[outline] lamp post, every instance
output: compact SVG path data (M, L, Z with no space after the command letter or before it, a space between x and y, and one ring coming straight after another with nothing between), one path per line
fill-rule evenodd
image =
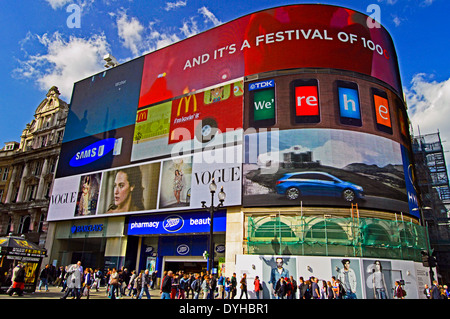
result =
M207 269L210 275L212 274L213 265L214 261L214 253L213 230L213 224L214 212L218 210L219 208L223 207L223 203L226 197L225 191L224 193L222 186L221 190L218 194L219 201L219 205L215 207L214 204L214 196L217 189L217 185L215 183L214 178L209 186L209 188L211 195L211 203L210 207L206 206L206 201L202 201L202 208L210 212L210 227L209 244L208 265Z

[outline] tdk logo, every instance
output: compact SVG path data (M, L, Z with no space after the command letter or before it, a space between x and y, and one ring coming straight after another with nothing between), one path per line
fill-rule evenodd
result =
M164 219L163 224L163 228L168 232L176 232L180 230L183 227L184 223L184 222L183 218L177 215L171 215Z
M268 81L264 81L252 83L249 86L249 91L261 89L266 88L271 88L275 86L274 80L266 80Z
M94 143L88 146L82 150L76 153L74 157L70 160L69 165L72 167L77 167L86 165L91 163L101 158L113 150L115 146L116 142L116 138L111 138L103 140Z

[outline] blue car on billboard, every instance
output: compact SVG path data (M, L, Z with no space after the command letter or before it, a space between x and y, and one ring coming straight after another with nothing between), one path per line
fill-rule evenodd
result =
M351 202L355 200L364 198L363 189L362 187L349 182L344 181L328 173L311 171L288 173L276 182L276 190L278 194L285 195L288 199L293 200L306 196L326 196L343 198L346 201Z

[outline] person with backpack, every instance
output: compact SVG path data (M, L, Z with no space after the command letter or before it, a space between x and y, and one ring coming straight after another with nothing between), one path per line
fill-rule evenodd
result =
M12 297L13 293L17 293L18 297L23 295L24 286L25 282L25 270L24 266L20 263L14 267L12 277L12 284L8 290L7 293Z

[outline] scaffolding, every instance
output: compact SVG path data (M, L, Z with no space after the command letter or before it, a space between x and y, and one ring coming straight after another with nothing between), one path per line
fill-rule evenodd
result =
M438 268L439 272L446 280L450 280L450 189L444 151L439 131L437 133L415 136L412 144L415 164L416 178L417 183L420 190L422 206L422 217L429 230L430 244L438 261Z
M395 220L360 217L357 208L352 207L351 217L333 217L329 215L317 216L307 216L295 214L284 214L280 213L262 216L249 216L247 222L247 254L256 254L326 256L337 256L382 258L421 261L421 251L428 249L427 233L425 227L421 226L409 219L405 219L402 214L395 215Z

